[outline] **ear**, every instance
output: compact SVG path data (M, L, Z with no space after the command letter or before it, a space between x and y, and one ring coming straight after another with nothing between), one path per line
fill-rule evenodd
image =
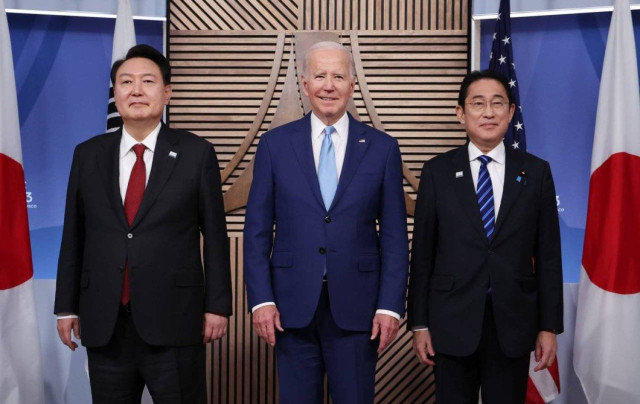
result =
M516 106L512 103L510 106L509 119L509 121L510 123L514 115Z
M462 124L464 127L465 123L465 115L464 110L460 105L456 105L456 115L461 125Z
M301 77L302 81L302 85L304 94L308 97L309 97L308 84L308 80L307 80L305 75L303 74Z
M351 77L350 82L349 98L350 97L352 97L354 93L355 89L356 79L355 75L354 77Z
M171 85L166 85L164 91L164 104L167 105L168 105L172 94L172 89Z

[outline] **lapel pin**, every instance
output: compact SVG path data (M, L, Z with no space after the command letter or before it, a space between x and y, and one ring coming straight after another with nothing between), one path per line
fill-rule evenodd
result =
M524 170L519 173L520 174L516 177L516 181L520 183L524 186L528 185L527 184L526 172Z
M169 153L169 157L174 158L174 159L177 158L177 153L173 151L170 151Z
M459 171L455 173L455 178L459 178L463 177L463 171Z
M359 139L358 142L361 143L365 143L366 141L366 139Z

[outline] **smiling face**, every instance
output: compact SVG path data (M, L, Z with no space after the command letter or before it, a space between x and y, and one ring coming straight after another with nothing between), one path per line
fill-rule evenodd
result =
M303 90L310 100L314 114L327 125L333 125L346 111L348 102L353 94L355 86L355 79L351 74L349 56L346 51L338 49L321 49L313 50L307 57L306 70L302 76Z
M495 79L483 78L472 83L468 86L464 107L456 106L456 114L460 122L464 127L472 143L485 153L496 147L503 139L515 110L515 104L509 105L508 97L505 89L501 83ZM476 111L470 103L484 103L483 108ZM501 103L505 103L509 106L505 108L495 108Z
M153 61L140 57L127 60L118 68L114 85L114 96L116 107L129 131L129 126L142 127L155 127L161 119L165 105L169 103L171 92L171 85L165 85L160 68Z

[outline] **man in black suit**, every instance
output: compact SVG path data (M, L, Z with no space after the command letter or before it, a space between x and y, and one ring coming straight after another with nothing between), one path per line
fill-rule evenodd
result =
M130 49L125 58L114 63L111 72L116 106L125 124L118 131L97 136L77 146L74 155L68 187L63 235L59 261L54 312L58 315L58 333L63 343L73 350L78 346L71 339L71 331L87 347L91 388L94 403L139 403L144 386L148 388L155 403L206 403L205 344L226 334L227 318L231 313L231 288L226 227L218 162L212 144L188 132L171 129L160 120L171 95L169 63L161 53L144 44Z
M425 163L422 173L416 208L408 305L408 325L413 331L413 348L422 363L434 365L438 403L477 403L479 390L485 403L524 403L531 350L535 350L536 370L544 369L553 363L557 347L556 335L563 330L563 306L560 237L554 185L548 163L528 153L505 147L502 141L515 109L506 79L501 75L488 71L474 71L465 77L461 85L456 113L470 140L466 145L440 155Z

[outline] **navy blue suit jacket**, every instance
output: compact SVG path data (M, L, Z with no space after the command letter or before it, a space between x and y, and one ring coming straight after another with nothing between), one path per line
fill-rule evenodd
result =
M312 151L310 114L300 119L267 132L261 138L255 159L254 176L248 201L244 237L244 265L249 307L268 301L275 302L280 313L283 327L299 328L309 324L316 309L322 286L323 273L326 266L330 304L333 316L338 326L345 330L366 331L371 329L373 316L378 308L404 314L408 264L408 244L401 158L397 141L384 133L361 123L349 116L349 131L345 158L336 193L331 207L327 210L323 204Z

